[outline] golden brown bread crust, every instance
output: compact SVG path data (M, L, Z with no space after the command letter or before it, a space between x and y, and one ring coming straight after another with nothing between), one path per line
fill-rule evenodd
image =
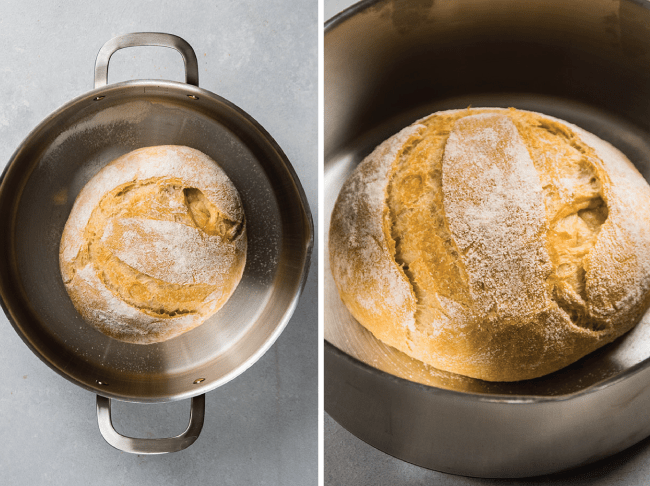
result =
M332 215L329 245L332 273L342 299L355 318L381 340L411 356L440 369L490 381L512 381L538 377L560 369L630 330L650 304L650 187L623 154L605 142L571 124L540 114L509 109L468 109L436 113L402 130L375 149L359 166L342 187Z
M77 197L63 232L60 248L60 267L65 286L74 305L86 321L108 336L131 343L146 344L164 341L196 327L224 305L240 281L245 264L247 243L245 219L241 202L234 185L214 160L197 150L181 146L157 146L138 149L114 160L89 181Z

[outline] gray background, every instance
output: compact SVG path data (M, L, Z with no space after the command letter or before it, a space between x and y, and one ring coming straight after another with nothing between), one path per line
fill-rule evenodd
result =
M396 459L366 444L345 430L329 416L325 413L324 424L324 481L326 485L384 486L413 485L466 486L508 486L516 484L552 485L559 484L584 485L607 485L644 486L650 484L650 438L618 454L590 466L574 470L568 473L522 480L495 480L460 477L428 470ZM351 0L325 0L324 18L329 19L355 2Z
M198 441L185 451L163 456L136 456L117 451L104 442L97 428L94 395L68 382L45 366L23 343L0 312L0 438L0 483L10 485L166 485L221 484L308 485L317 483L317 260L313 258L309 278L299 306L283 334L262 359L233 381L206 395L206 422ZM0 10L0 171L29 131L56 108L92 88L94 59L103 43L118 34L139 31L158 31L176 34L187 40L196 51L200 70L200 86L226 98L253 116L277 140L298 173L317 222L317 163L318 109L317 42L319 30L317 0L205 0L191 2L114 0L94 1L2 1ZM116 402L112 412L117 430L144 438L178 434L187 426L189 400L152 406ZM110 62L109 83L137 78L184 80L183 64L178 52L160 48L135 48L118 51Z

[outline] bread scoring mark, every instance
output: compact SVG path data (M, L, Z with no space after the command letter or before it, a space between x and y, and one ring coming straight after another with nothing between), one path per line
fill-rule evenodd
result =
M442 162L445 143L456 120L465 113L444 116L433 116L422 122L426 128L418 139L402 149L395 161L389 175L386 204L388 208L386 217L389 234L392 238L394 258L410 281L417 303L415 318L417 327L421 332L434 333L439 331L434 323L447 319L450 306L441 304L441 299L445 302L453 301L458 308L467 305L468 299L465 268L459 258L459 253L448 226L442 203Z
M214 236L206 234L197 228L171 221L137 218L112 218L107 221L101 241L111 253L133 268L144 274L173 283L186 285L200 283L219 285L227 279L227 271L235 262L235 257L227 240L218 235Z
M408 160L408 156L415 147L419 144L422 139L417 137L404 146L396 158L388 173L388 184L386 188L386 206L387 210L384 213L384 226L389 229L385 233L392 238L387 238L387 242L390 252L394 255L394 259L401 269L411 285L416 301L418 307L423 298L422 291L417 284L413 272L409 267L410 260L403 253L403 242L397 227L397 218L395 206L395 185L396 173L399 169L404 167L405 160ZM401 183L408 195L410 200L418 199L421 195L422 189L422 179L420 175L409 175ZM416 309L416 322L418 311Z
M402 130L388 141L381 144L361 162L340 190L332 215L329 236L329 247L331 270L341 297L352 313L361 322L375 321L381 316L391 315L393 325L386 327L370 327L371 332L380 334L380 338L392 343L406 342L408 336L415 328L416 303L412 288L406 276L394 260L394 243L391 249L390 228L386 229L386 208L387 186L391 167L404 146L419 138L425 126L417 125ZM385 328L389 333L380 333Z
M210 235L218 235L231 241L235 240L241 233L244 226L244 220L238 221L233 221L229 219L212 204L199 189L190 187L183 188L184 202L193 221L197 228Z
M171 318L200 312L209 296L218 294L219 285L205 283L180 283L168 282L138 270L118 258L102 240L107 228L113 228L113 221L127 221L136 217L150 220L180 224L203 231L206 238L233 241L238 239L242 234L244 222L233 222L224 217L205 197L198 189L183 187L181 180L174 178L153 178L141 181L130 181L111 190L102 198L92 212L84 232L84 243L72 263L72 281L77 272L88 265L92 266L100 282L114 295L133 308L157 318ZM222 274L233 258L224 258L220 265L213 269L213 274ZM123 243L130 235L124 234L115 235ZM207 212L208 216L203 221L195 212ZM166 251L167 246L163 244L159 251ZM195 218L204 224L200 228ZM188 206L188 192L191 200ZM189 207L194 206L194 212ZM187 258L192 259L191 253Z
M589 299L586 291L588 276L585 268L586 258L594 247L601 228L607 219L609 211L595 162L602 164L593 150L583 142L569 127L554 121L523 113L518 115L518 127L527 142L530 154L543 181L548 228L547 246L553 267L553 271L548 280L553 299L575 325L593 331L607 330L608 323L589 314Z
M214 290L214 286L205 284L183 285L172 284L144 274L131 267L112 254L101 245L97 245L97 257L94 261L102 261L101 270L97 272L98 278L111 292L129 305L151 316L167 318L185 314L197 314L201 305L207 296ZM174 296L175 305L166 304L164 300L169 300L170 295Z

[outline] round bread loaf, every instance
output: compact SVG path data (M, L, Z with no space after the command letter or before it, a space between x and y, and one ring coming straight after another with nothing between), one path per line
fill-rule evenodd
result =
M75 307L86 321L108 336L131 343L146 344L164 341L196 327L222 307L234 291L241 278L245 264L247 244L245 218L239 195L231 181L215 161L198 150L181 146L156 146L135 150L111 162L89 181L78 195L64 229L60 246L60 268L65 286Z
M491 381L513 381L538 377L560 369L627 332L639 321L650 302L650 187L625 156L603 140L567 122L536 113L508 109L468 109L436 113L409 126L377 147L356 169L341 189L332 215L329 243L331 269L341 298L356 319L382 341L438 369Z

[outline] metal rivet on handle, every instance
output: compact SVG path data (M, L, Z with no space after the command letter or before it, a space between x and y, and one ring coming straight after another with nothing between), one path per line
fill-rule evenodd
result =
M197 96L190 94L188 94L187 97L194 100L198 100L199 98Z
M93 101L99 101L104 99L106 97L104 96L98 96L94 98Z
M205 382L205 378L199 378L195 380L194 380L193 384L198 384L203 382L204 380Z
M106 382L100 381L101 380L96 380L97 384L101 386L108 386L110 385Z

